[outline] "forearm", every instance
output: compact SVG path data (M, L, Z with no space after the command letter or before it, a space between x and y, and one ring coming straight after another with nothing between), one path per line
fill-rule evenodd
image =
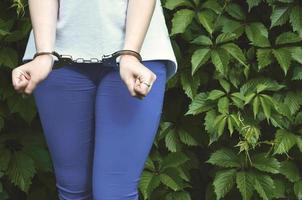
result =
M149 27L154 10L156 2L156 0L129 0L128 5L127 12L126 25L126 29L124 45L124 49L128 49L140 52L142 45Z
M36 48L38 52L43 51L53 51L54 49L56 29L57 18L58 12L58 0L28 0L30 16L34 34Z

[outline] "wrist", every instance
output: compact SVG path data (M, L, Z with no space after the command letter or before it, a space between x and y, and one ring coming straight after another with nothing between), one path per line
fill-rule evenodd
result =
M118 56L120 57L120 61L140 61L138 58L133 55L125 54L123 55Z
M53 59L56 57L59 59L60 55L61 54L59 54L55 51L39 51L34 54L33 59L38 56L45 55L51 55Z
M141 62L142 60L142 58L139 52L140 51L136 51L132 49L123 49L119 51L117 51L119 55L118 58L119 62Z
M55 56L51 54L42 54L44 55L39 55L34 58L34 61L36 59L41 60L39 59L44 60L50 60L52 63L55 59Z

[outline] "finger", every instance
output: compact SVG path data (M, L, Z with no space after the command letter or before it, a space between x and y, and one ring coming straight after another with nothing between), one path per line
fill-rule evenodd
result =
M31 94L34 89L35 88L37 83L35 83L37 82L31 79L28 84L24 91L26 95L27 93L28 95Z
M14 87L16 86L18 81L19 81L21 74L16 70L12 70L12 83Z
M22 92L28 83L28 81L22 74L21 76L16 78L14 87L17 92Z
M158 76L154 75L150 77L148 84L144 84L146 87L147 85L147 93L149 93L152 88L153 85L157 78L157 77Z
M16 79L15 76L16 78L15 73L13 69L11 75L11 80L14 87L15 87L16 83Z
M134 91L134 85L133 78L126 78L125 84L126 84L128 90L131 95L131 96L135 96L136 94Z
M20 80L21 76L23 76L27 79L30 79L30 77L27 73L20 69L17 68L13 70L12 73L12 79L13 85L15 85L19 78Z
M137 84L135 88L137 92L139 92L141 94L146 96L150 91L151 89L153 80L151 76L149 79L149 81L145 81L147 80L145 79L141 77L141 79L140 77L138 82L137 80Z
M137 94L145 96L147 91L143 86L142 88L142 84L140 80L138 79L136 79L135 86L134 88L136 93L139 93Z
M30 76L27 71L23 71L23 70L17 68L16 71L23 75L24 75L25 78L29 80L30 78Z
M140 97L145 97L147 95L141 92L136 90L136 95Z
M20 93L21 92L25 92L24 91L28 84L29 84L30 80L26 79L22 74L21 79L22 83L19 88Z
M134 80L133 90L135 94L134 93L134 97L135 97L141 100L146 96L136 91L135 86L136 88L136 85L140 83L137 79L136 77Z

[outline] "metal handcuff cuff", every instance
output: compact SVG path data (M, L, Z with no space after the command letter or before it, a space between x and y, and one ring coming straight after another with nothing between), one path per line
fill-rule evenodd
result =
M73 64L78 63L76 64L85 63L101 63L105 65L103 66L109 67L113 67L111 68L116 69L120 68L116 61L117 57L121 55L132 55L136 57L140 62L142 62L142 58L140 54L138 52L131 50L127 50L123 49L125 50L119 50L111 54L105 55L102 56L102 59L94 58L92 58L88 60L86 60L82 58L78 58L74 60L73 61L72 56L68 55L62 55L55 51L47 52L39 52L35 53L33 59L38 56L41 55L47 54L51 54L57 57L59 61L55 61L53 65L53 69L57 69L69 64ZM142 83L146 84L149 87L151 87L151 84L144 82Z
M72 56L68 55L62 55L55 51L47 52L39 52L35 53L33 59L38 56L41 55L47 54L51 54L57 57L59 61L55 61L53 67L55 69L62 67L65 65L71 64L82 63L100 63L104 64L109 67L117 68L118 66L116 60L117 57L121 55L125 55L126 54L135 56L141 63L142 61L141 55L137 52L132 50L120 50L111 54L105 55L102 56L102 59L94 58L93 58L86 60L82 58L78 58L74 60L73 60Z

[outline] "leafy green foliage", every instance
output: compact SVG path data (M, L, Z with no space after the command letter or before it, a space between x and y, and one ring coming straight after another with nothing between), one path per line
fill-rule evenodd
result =
M194 118L191 123L199 118L204 128L201 132L206 139L210 156L206 163L215 166L213 171L212 182L205 192L207 197L215 195L217 199L232 199L239 193L242 199L252 199L256 198L267 199L290 197L301 199L300 169L296 167L298 160L294 159L302 153L301 118L301 92L302 68L301 5L299 1L293 0L279 0L231 1L209 0L201 2L183 0L179 1L167 0L166 5L176 13L170 18L177 20L179 10L195 10L194 17L187 18L183 23L191 21L189 25L179 25L172 23L172 30L182 29L171 37L181 45L191 46L186 50L182 52L181 65L180 69L174 80L177 81L177 76L181 77L179 83L185 94L190 99L188 104L184 104L184 111L176 114ZM168 150L177 152L186 150L175 136L173 140L166 140L165 146ZM171 130L177 130L182 129L182 117L165 119L163 124L173 122L174 126ZM284 184L288 185L289 190L285 190ZM292 162L285 159L292 158ZM239 148L237 154L235 148Z
M43 173L52 173L52 166L50 157L46 147L41 128L35 125L39 122L33 99L32 97L24 99L14 91L11 81L11 70L20 64L20 58L23 54L24 46L19 45L27 41L27 37L31 27L29 19L28 12L25 13L25 5L20 1L1 1L0 6L1 11L0 24L0 92L0 199L24 199L25 196L31 197L34 191L43 190L48 193L48 197L42 199L49 200L54 198L55 191L49 189L46 183L37 184L37 177ZM49 178L45 175L44 179L51 181L53 176Z

